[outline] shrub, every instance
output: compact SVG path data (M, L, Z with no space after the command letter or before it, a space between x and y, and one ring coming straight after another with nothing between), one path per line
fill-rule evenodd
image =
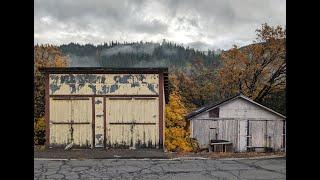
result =
M43 145L45 142L45 121L44 117L40 117L42 118L36 118L34 124L34 144L37 145Z

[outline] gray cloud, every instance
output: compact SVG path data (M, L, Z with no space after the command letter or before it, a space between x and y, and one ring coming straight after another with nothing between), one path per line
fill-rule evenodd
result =
M72 42L99 44L104 42L113 40L128 41L149 41L160 42L164 39L191 46L202 49L215 48L229 48L234 44L241 45L245 45L252 42L255 37L255 31L261 24L266 22L272 25L285 25L286 13L286 4L285 0L267 0L263 1L249 0L243 0L239 1L233 0L203 0L199 1L193 0L161 0L157 1L143 0L79 0L75 1L69 0L35 0L34 24L35 34L35 43L47 43L60 44Z
M153 33L162 33L167 31L168 25L159 21L160 20L153 19L155 20L153 20L149 23L139 23L135 25L134 24L134 28L136 31L137 32Z

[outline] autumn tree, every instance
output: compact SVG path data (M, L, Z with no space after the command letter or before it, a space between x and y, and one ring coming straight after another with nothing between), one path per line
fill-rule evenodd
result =
M178 86L183 101L186 105L188 109L193 109L204 105L216 99L215 88L215 70L213 66L205 66L205 65L202 59L199 58L194 60L192 64L184 71L179 71L175 72L178 80L177 86Z
M168 151L174 151L189 152L194 150L194 142L188 137L190 136L188 124L185 118L185 117L188 112L188 111L183 102L177 86L177 77L171 74L169 78L172 86L172 90L169 97L169 102L165 109L166 122L165 125L165 146Z
M239 48L235 46L230 50L222 53L221 57L223 65L218 71L219 89L220 93L225 97L239 93L242 93L256 101L260 102L269 95L275 92L284 91L286 83L286 63L285 56L286 52L285 47L285 43L286 33L284 28L280 26L273 27L266 24L263 24L260 29L256 29L257 35L256 41L252 44L245 47Z
M66 56L63 56L58 47L50 45L35 45L34 48L34 106L35 128L35 144L44 144L44 133L45 125L44 121L45 103L45 86L44 81L45 83L45 78L43 74L39 70L39 68L44 67L64 67L68 65Z

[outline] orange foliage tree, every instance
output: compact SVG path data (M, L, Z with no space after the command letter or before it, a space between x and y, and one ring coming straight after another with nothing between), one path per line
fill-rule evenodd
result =
M256 30L257 34L257 38L254 44L245 47L239 48L235 46L232 49L221 54L223 65L218 72L219 86L219 90L223 95L224 97L236 94L237 93L241 93L259 102L269 94L278 91L282 91L285 89L286 81L285 39L286 35L285 30L280 26L273 27L266 24L263 24L261 28Z
M189 65L188 69L184 72L179 71L175 72L178 80L177 86L179 90L180 94L183 98L182 99L187 108L192 110L196 108L196 107L200 107L216 99L216 95L215 90L216 89L215 82L215 71L214 67L206 66L204 65L204 61L199 58L194 60L192 65Z

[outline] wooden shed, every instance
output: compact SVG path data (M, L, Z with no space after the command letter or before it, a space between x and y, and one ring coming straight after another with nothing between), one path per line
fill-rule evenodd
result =
M167 68L104 68L82 67L80 68L44 68L40 70L45 73L45 95L46 145L54 147L63 147L72 143L74 147L93 148L119 147L150 148L162 148L164 140L164 113L165 103L168 98L167 92L168 80L168 72Z
M286 117L279 113L256 102L241 94L222 101L209 104L196 110L188 115L187 118L190 122L191 137L197 139L201 148L209 148L212 140L221 141L227 141L232 143L233 151L238 152L242 152L250 150L261 149L269 149L275 151L280 151L285 150L285 133L286 135L285 127Z

